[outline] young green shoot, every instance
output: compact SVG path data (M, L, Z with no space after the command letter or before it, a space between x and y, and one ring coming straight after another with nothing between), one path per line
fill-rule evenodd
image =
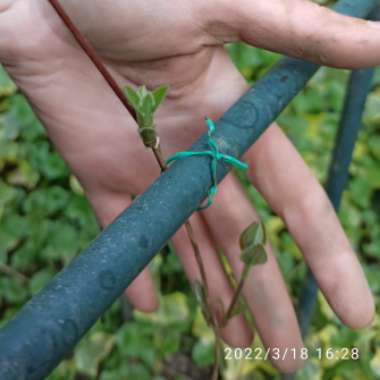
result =
M128 85L125 89L125 94L130 105L132 106L136 113L139 132L145 146L149 148L158 148L158 139L154 123L154 114L165 99L168 91L168 87L164 86L159 87L153 91L149 91L144 85L135 90Z
M240 301L240 297L246 280L253 266L264 264L267 260L267 254L265 249L266 237L266 232L263 223L261 221L253 223L244 230L240 237L240 247L241 251L240 260L244 263L244 267L230 304L224 317L223 324L224 326L233 317L241 313L243 305Z
M128 85L124 91L126 97L130 105L134 110L136 114L136 120L138 125L139 133L145 146L153 151L160 166L162 171L166 170L167 166L161 152L160 144L160 140L155 127L154 115L158 108L166 98L168 90L168 86L162 86L150 91L144 86L134 89ZM199 247L194 236L193 229L189 220L185 221L185 228L193 250L200 274L202 282L196 281L193 285L193 289L207 323L211 326L216 337L217 354L215 362L213 379L217 379L220 363L220 346L221 338L217 324L212 315L208 296L209 292L207 278Z

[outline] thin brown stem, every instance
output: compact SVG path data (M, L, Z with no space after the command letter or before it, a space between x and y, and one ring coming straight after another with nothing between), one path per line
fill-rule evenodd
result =
M191 224L189 220L188 219L185 223L185 227L194 252L194 253L200 272L201 279L204 286L206 301L208 298L209 290L207 278L205 269L201 256L200 250L198 245L194 237L193 229Z
M192 247L194 252L195 257L200 271L201 280L204 285L206 298L207 300L208 292L208 285L206 273L202 259L199 247L194 237L194 232L191 224L189 220L186 220L185 224L185 228ZM164 171L167 169L167 165L162 155L159 145L157 148L151 148L160 166L162 171Z
M194 234L193 228L189 220L186 220L185 224L185 228L192 247L197 264L200 272L201 280L204 286L205 298L206 306L208 310L211 317L211 327L214 333L215 337L215 359L212 376L211 380L218 380L220 371L221 361L221 335L219 329L218 322L212 317L211 308L209 302L209 288L208 284L207 277L200 250L198 245L195 239ZM167 168L166 162L163 158L161 150L159 144L157 148L151 148L160 165L162 171L165 171Z
M50 3L64 23L70 31L77 42L102 75L112 90L132 116L137 120L135 111L129 104L127 99L123 92L99 57L95 50L72 21L66 12L60 4L58 0L49 0ZM202 281L203 281L207 291L207 282L204 267L201 259L199 247L194 239L192 228L190 223L188 220L185 224L189 237L189 239L194 250L195 256L200 269ZM161 171L166 171L167 166L162 154L160 146L152 148L152 150L158 164L159 164Z
M215 351L214 355L215 359L211 380L218 380L221 367L221 350L222 346L221 339L221 335L217 324L214 320L213 329L215 337L215 345L214 349Z
M87 40L75 25L70 18L66 12L60 4L58 0L48 0L59 16L63 22L67 27L75 39L106 81L112 90L135 120L136 120L136 114L133 108L129 104L122 90L118 85L113 77L101 60L93 47Z
M159 165L162 172L165 172L163 171L167 170L167 165L163 157L160 146L156 147L158 148L152 148L152 151L155 157L157 162Z
M195 239L194 234L193 228L189 220L186 220L185 224L185 228L192 247L197 264L200 272L201 280L204 286L205 298L206 305L208 312L211 317L211 327L214 333L215 337L215 359L212 376L211 380L218 380L220 371L221 361L221 335L219 329L218 322L212 317L212 313L209 301L209 288L208 284L207 277L200 250L198 245ZM159 144L157 148L151 148L157 160L160 165L162 171L165 171L167 168L167 164L163 158L161 150Z
M112 90L135 120L137 119L135 110L130 106L126 97L123 92L99 57L95 50L75 25L60 4L58 0L49 0L50 3L64 23L70 31L77 42L93 63L106 81ZM189 219L185 223L185 227L191 244L194 251L195 257L200 271L201 279L204 284L207 306L211 311L208 301L208 286L206 272L202 260L199 247L194 238L193 230ZM160 167L161 171L165 171L167 166L162 154L160 146L151 148L156 160ZM220 335L216 326L213 326L214 332L216 336L217 344L217 349L219 352ZM217 373L216 377L219 373L220 357L219 353L216 357Z
M245 266L241 276L238 284L233 295L233 297L227 310L227 311L224 316L223 320L222 325L226 325L229 320L231 317L233 312L236 305L239 300L243 288L249 271L249 267Z

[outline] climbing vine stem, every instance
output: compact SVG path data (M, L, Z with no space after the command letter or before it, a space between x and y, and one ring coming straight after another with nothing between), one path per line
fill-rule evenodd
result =
M60 4L58 0L48 0L60 18L84 52L93 63L107 83L111 89L121 102L125 108L139 125L136 110L130 105L126 96L113 77L101 60L95 50L89 42L75 25L69 16ZM185 223L186 231L193 249L197 264L198 265L202 282L205 289L206 300L209 292L206 274L202 260L199 247L195 239L191 224L188 219ZM155 144L150 147L158 164L162 172L167 169L167 165L161 151L158 137ZM142 133L139 135L143 137ZM221 339L218 336L217 339Z
M124 92L119 86L92 46L75 25L57 0L48 0L60 18L84 52L93 63L106 82L138 125L138 131L145 146L151 149L162 172L167 169L167 163L163 156L160 144L160 140L156 133L153 115L166 96L167 88L163 86L150 92L143 85L138 91L128 86ZM240 242L242 252L241 259L245 264L242 275L228 309L220 321L212 314L209 299L209 288L205 268L201 256L199 246L196 241L191 223L188 219L185 223L185 228L193 250L200 274L201 282L193 284L205 318L213 330L216 339L215 348L215 361L211 380L218 380L221 363L221 351L222 343L220 330L235 314L242 289L250 268L254 265L266 261L264 246L265 233L261 224L253 224L241 235ZM171 157L169 161L191 155L207 155L212 159L211 163L213 184L210 189L207 206L211 205L213 197L217 192L216 167L219 160L223 160L232 165L245 169L245 164L230 156L220 153L217 145L212 138L215 127L211 120L206 119L209 130L209 151L193 153L185 152L179 152L175 157Z
M135 113L133 109L129 104L122 90L117 83L109 71L98 56L98 55L93 47L74 24L69 16L60 4L58 0L48 0L51 5L55 10L57 14L69 30L79 45L96 67L100 73L124 106L134 119L136 119Z

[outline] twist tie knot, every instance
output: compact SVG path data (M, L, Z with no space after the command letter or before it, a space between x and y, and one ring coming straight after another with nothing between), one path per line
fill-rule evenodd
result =
M174 161L181 158L186 158L196 156L209 156L211 159L210 165L212 180L212 184L209 190L208 195L208 200L206 206L200 207L200 210L204 209L212 205L214 196L216 195L218 187L217 174L217 166L219 161L224 161L228 164L242 170L248 170L248 165L242 162L234 157L220 152L219 147L217 143L213 138L213 134L216 129L214 122L210 119L206 117L206 121L208 129L208 144L211 150L199 151L188 151L178 152L169 157L166 162L169 164Z

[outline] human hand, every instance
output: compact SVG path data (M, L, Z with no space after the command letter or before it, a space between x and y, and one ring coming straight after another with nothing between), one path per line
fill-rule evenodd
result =
M241 39L258 46L322 63L340 67L361 67L379 63L380 28L378 24L344 17L302 0L252 2L245 0L230 2L226 0L137 1L61 0L63 6L95 47L120 84L156 86L162 84L170 85L169 97L157 114L156 123L165 156L184 149L204 131L204 115L216 119L249 88L229 59L223 48L224 43ZM149 151L144 148L137 133L135 123L108 88L104 81L73 40L48 3L42 0L0 0L0 58L43 122L53 143L81 182L100 222L105 227L131 202L131 196L140 193L160 174ZM355 328L364 326L371 321L374 311L373 302L360 266L323 190L289 141L277 126L273 124L243 158L250 164L249 177L276 213L282 217L304 255L328 301L345 324ZM239 255L238 236L257 217L238 182L230 175L221 183L213 206L191 218L204 259L210 286L210 299L221 300L226 308L232 296L232 291L219 263L216 247L223 248L237 276L243 270ZM244 294L255 318L258 330L267 347L299 348L302 344L293 307L272 252L268 246L269 261L264 265L253 269L244 289ZM148 311L156 308L157 300L149 273L145 270L126 291L130 300L139 309ZM192 250L184 231L180 230L172 240L191 282L200 277ZM250 343L251 335L243 317L234 317L222 332L224 339L233 346L245 346ZM274 363L284 371L290 371L300 364L290 359Z

